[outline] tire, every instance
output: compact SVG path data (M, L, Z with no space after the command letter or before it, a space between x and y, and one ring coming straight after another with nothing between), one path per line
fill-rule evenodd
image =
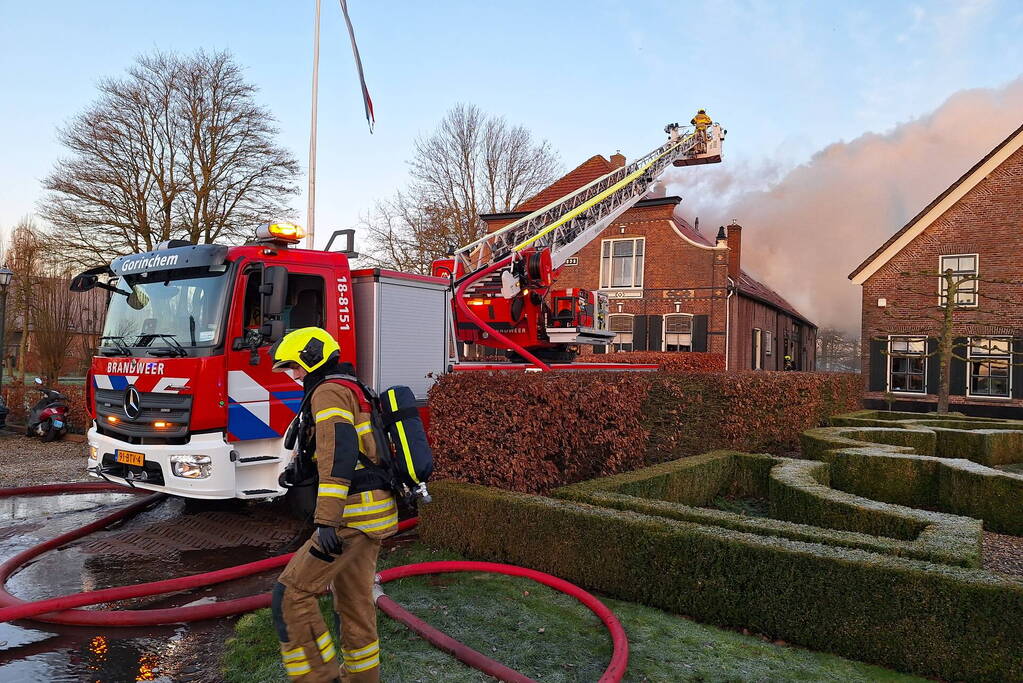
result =
M55 440L60 430L54 428L50 419L48 419L41 425L44 431L41 437L43 442L51 442Z

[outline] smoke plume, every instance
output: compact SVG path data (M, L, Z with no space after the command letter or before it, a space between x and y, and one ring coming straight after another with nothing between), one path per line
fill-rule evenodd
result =
M955 94L929 115L901 124L883 134L867 133L849 142L838 142L820 150L807 163L783 173L768 161L757 166L725 162L694 173L690 170L678 170L667 177L670 193L684 196L687 216L699 215L704 225L726 224L735 218L743 228L742 267L770 285L818 325L856 332L860 324L860 290L846 276L881 244L1023 122L1023 77L1002 88L965 90Z

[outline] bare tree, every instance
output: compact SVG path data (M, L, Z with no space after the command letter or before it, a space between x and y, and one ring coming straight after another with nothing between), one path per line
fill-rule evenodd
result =
M76 336L75 326L81 319L82 298L68 289L70 275L68 271L54 270L44 277L39 278L35 286L32 325L40 367L40 373L45 383L55 383L68 363Z
M13 273L8 293L6 319L7 334L6 339L14 339L14 333L18 333L18 349L15 368L12 372L14 378L23 383L25 375L34 307L35 287L43 270L45 256L48 252L41 229L31 217L24 217L15 226L10 235L4 256L7 265Z
M905 284L899 289L902 293L923 297L925 301L936 294L932 284L938 279L940 285L937 305L890 302L884 313L890 327L904 336L913 337L926 344L923 351L883 349L882 354L894 358L936 358L939 362L937 401L937 413L947 413L949 409L951 378L951 366L953 358L969 363L974 360L961 352L970 344L956 341L956 329L969 328L970 335L983 338L1007 335L1014 339L1022 333L1015 318L998 309L1008 306L1018 306L1020 296L1017 288L1023 286L1023 282L992 278L983 278L976 274L957 273L947 270L943 272L932 271L906 272L899 273ZM1019 354L1013 350L1010 340L1007 351L1008 361L1005 366L1007 374ZM907 336L900 328L926 329L931 331ZM974 304L967 305L961 301L960 294L968 297ZM880 341L889 339L886 334L875 338ZM979 283L986 283L990 287L980 288ZM994 305L981 306L982 302Z
M819 330L817 338L817 362L819 370L834 372L859 372L861 363L860 350L860 336L835 328L824 327Z
M433 260L446 253L451 242L449 227L451 220L450 215L441 207L416 202L404 192L398 191L391 200L378 201L373 208L362 216L357 227L368 235L373 250L366 258L375 265L414 273L429 274Z
M255 87L245 82L240 68L226 52L209 54L202 51L186 56L157 53L139 58L124 77L100 81L98 100L59 131L59 139L69 152L43 182L47 193L40 206L40 214L56 227L58 239L71 250L66 256L80 263L104 262L119 254L153 249L160 241L177 237L208 243L218 239L234 240L248 234L255 223L287 212L283 201L296 191L297 162L289 152L273 143L277 132L270 112L254 103Z
M548 142L535 140L530 132L522 126L511 126L501 117L487 116L474 105L460 104L451 109L432 133L416 140L414 158L409 162L412 179L409 189L390 200L378 203L363 219L360 225L369 232L375 260L381 265L408 268L410 264L418 272L426 272L432 259L445 255L448 247L468 244L482 236L485 228L478 215L482 213L507 211L544 189L557 178L560 162Z

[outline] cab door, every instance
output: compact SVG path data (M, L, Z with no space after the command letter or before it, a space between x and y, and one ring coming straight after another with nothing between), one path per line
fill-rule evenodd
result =
M303 393L303 384L288 372L273 372L269 352L272 345L280 336L300 327L324 326L326 285L329 270L297 264L267 264L254 262L244 266L238 286L242 296L236 296L229 326L227 359L228 373L228 440L233 441L281 438L299 409Z

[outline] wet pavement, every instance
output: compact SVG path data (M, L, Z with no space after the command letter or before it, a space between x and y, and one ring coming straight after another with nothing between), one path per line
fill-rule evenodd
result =
M86 537L66 547L46 553L12 576L6 585L12 594L27 600L182 576L231 566L268 557L293 549L304 540L306 529L290 517L282 504L230 501L187 507L182 499L169 499L129 520ZM0 624L0 681L104 682L141 681L219 681L220 646L232 632L233 620L223 620L162 627L108 629L51 625L27 621ZM0 561L56 535L80 527L136 499L132 494L101 493L42 497L0 498ZM269 589L277 573L270 573L169 596L139 599L117 604L118 608L159 608L246 596Z

